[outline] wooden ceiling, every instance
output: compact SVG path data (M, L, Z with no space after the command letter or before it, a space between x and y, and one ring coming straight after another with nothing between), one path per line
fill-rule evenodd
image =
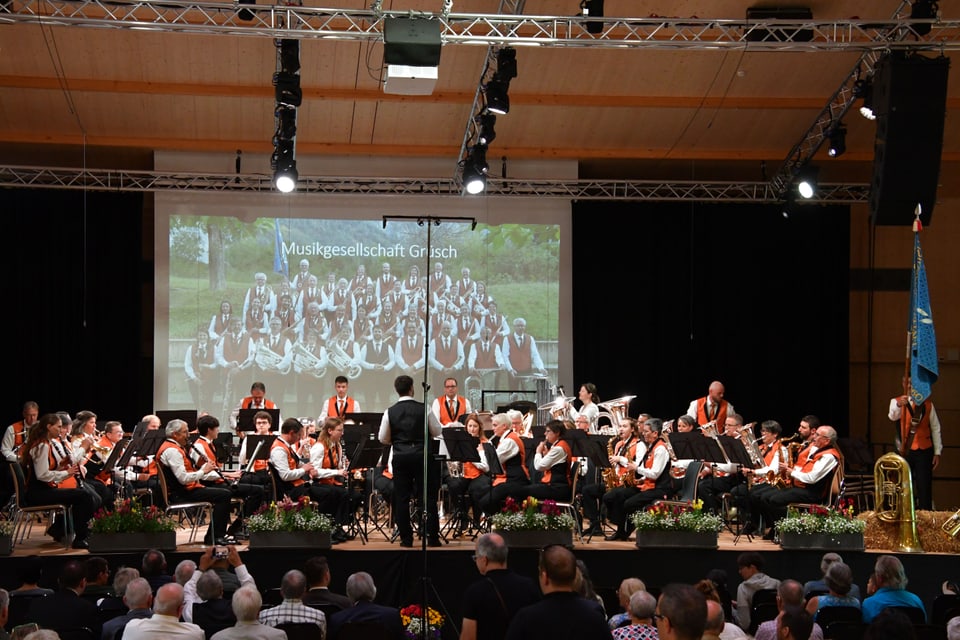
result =
M518 75L510 85L511 112L498 119L490 154L515 159L579 159L582 175L611 177L700 177L760 179L764 162L773 172L803 136L857 62L859 51L770 52L741 48L699 49L517 47ZM270 153L274 128L272 75L276 65L276 50L272 38L54 26L32 23L3 24L0 19L0 162L23 165L35 160L62 166L144 166L154 150ZM408 156L457 159L487 51L485 46L447 45L443 48L436 88L430 97L386 95L381 88L383 50L380 42L304 39L301 50L303 102L298 115L297 155ZM645 18L655 16L744 19L747 8L760 0L607 0L605 16ZM818 156L837 179L868 181L876 126L852 111L843 119L848 129L846 155L828 162L823 149ZM813 0L806 3L816 19L889 20L902 2L887 0ZM960 62L951 68L943 159L945 166L960 161ZM565 16L578 13L578 0L526 1L525 14ZM497 14L499 0L453 0L455 13ZM441 0L384 0L382 9L440 11ZM367 0L331 0L314 6L368 10ZM943 20L960 19L959 3L941 2Z

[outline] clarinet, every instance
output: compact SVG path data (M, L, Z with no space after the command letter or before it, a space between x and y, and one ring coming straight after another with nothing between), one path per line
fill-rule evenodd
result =
M72 459L69 458L68 451L65 443L60 439L58 438L51 441L51 444L59 444L56 451L59 453L61 461L65 459L72 463ZM78 488L83 488L84 486L83 476L78 466L78 470L74 475L75 480Z
M200 450L196 448L196 442L191 447L192 450L197 456L196 464L198 465L198 469L206 464L208 460L204 454ZM213 471L220 477L223 482L228 483L227 479L223 475L220 469L215 465Z

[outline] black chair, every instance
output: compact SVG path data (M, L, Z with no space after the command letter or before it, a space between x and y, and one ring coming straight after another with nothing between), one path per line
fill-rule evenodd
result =
M65 548L69 549L73 538L72 515L72 505L64 504L29 505L26 502L27 483L23 469L19 462L10 462L9 467L14 490L15 504L12 518L13 522L12 542L15 545L24 541L28 534L32 532L34 520L32 516L36 514L45 514L52 525L55 515L60 515L64 522L64 530L63 539Z
M321 631L319 626L313 623L282 623L275 626L280 629L286 632L288 640L321 640Z
M283 602L283 597L279 587L264 589L261 593L262 599L262 603L264 607L270 607L278 605Z
M838 621L855 622L862 622L862 612L859 607L851 606L827 606L819 609L816 613L814 620L824 630L831 624Z
M61 640L98 640L91 629L87 627L74 627L70 628L58 629L57 632Z
M308 603L305 605L323 612L328 621L333 614L343 610L335 604L326 602L322 603Z
M960 604L960 597L956 594L940 594L934 600L932 604L930 620L932 624L943 625L950 619L947 615L951 609L956 609Z
M42 594L40 595L14 595L9 598L8 617L7 623L5 628L9 631L14 627L23 624L27 622L27 613L31 605L36 599L46 597L46 595Z
M755 592L752 598L751 602L750 623L748 631L749 635L754 635L759 625L764 622L775 619L779 612L777 605L777 589L760 589Z
M823 628L824 637L833 640L862 640L866 629L867 625L861 621L857 622L843 621L832 622L828 627Z
M387 627L377 622L349 622L342 625L339 629L337 635L337 640L390 640L391 636L389 635Z
M913 625L920 625L927 624L925 610L921 608L910 606L891 606L884 609L887 610L887 609L903 613L910 621Z
M946 627L933 624L914 624L914 629L917 640L947 640Z

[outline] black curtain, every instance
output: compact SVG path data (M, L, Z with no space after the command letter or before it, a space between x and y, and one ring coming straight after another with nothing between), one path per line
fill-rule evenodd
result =
M7 325L16 358L7 362L7 389L4 425L19 419L22 405L27 399L39 402L41 412L92 410L102 419L120 419L129 430L143 414L152 411L152 318L143 316L144 301L152 305L153 267L143 259L144 203L142 194L23 189L0 191L0 206L7 224L9 279L13 287L8 298ZM148 322L147 340L140 339L142 322Z
M720 380L726 386L726 397L747 422L775 419L791 434L804 415L813 413L845 435L848 431L848 314L849 214L848 207L803 207L786 219L776 205L729 204L578 202L573 207L574 388L587 381L596 383L603 401L634 394L630 416L643 412L669 419L684 413L691 399L704 396L711 381Z

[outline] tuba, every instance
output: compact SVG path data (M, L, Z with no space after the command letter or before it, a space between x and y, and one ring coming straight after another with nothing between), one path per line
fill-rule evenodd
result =
M601 417L606 417L610 420L612 434L616 435L620 425L625 418L628 417L628 410L630 401L637 396L624 396L614 400L598 403L598 407L604 410L597 414L597 421ZM608 431L604 428L604 432Z
M293 368L296 373L309 373L318 379L322 379L326 372L326 367L322 365L321 359L310 351L304 344L297 342L293 344Z
M882 456L876 461L874 471L875 481L876 517L883 522L896 522L899 527L897 547L895 551L906 553L923 553L917 532L913 498L911 473L907 461L898 454L891 452Z
M290 362L284 366L284 357L274 352L266 345L264 341L260 341L257 344L254 361L263 371L274 371L285 375L290 370Z

